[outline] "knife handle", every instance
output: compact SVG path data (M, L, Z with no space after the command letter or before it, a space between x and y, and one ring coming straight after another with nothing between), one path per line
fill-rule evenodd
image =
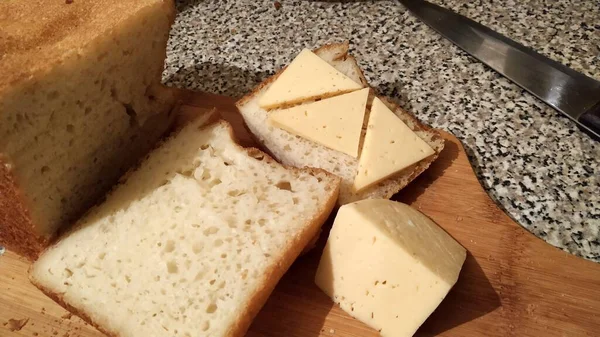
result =
M589 130L583 130L590 135L595 141L600 141L600 100L594 106L586 111L579 117L578 122L584 126Z

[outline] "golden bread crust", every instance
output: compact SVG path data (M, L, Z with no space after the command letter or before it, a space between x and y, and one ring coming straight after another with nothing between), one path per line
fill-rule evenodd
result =
M30 216L26 202L23 197L18 188L18 184L14 176L11 172L11 164L0 155L0 208L3 212L0 212L0 244L12 251L32 261L36 259L48 243L50 238L45 238L36 233L35 228Z
M81 0L68 3L64 1L30 0L11 0L9 1L0 1L0 35L0 67L3 73L0 77L0 94L10 86L21 81L33 79L51 70L55 66L71 56L85 51L87 45L94 43L97 38L102 38L104 34L127 20L138 11L157 3L156 0L122 1L116 0ZM159 0L164 11L172 24L176 13L173 0Z
M85 312L81 311L65 302L63 295L55 293L41 285L35 282L34 279L30 278L31 283L39 289L47 296L72 314L76 315L89 324L104 334L108 337L119 337L118 333L111 332L104 329L100 326L94 323L94 322Z

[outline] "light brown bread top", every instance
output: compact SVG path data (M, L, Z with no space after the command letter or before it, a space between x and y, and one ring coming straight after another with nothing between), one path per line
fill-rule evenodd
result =
M164 7L165 14L172 21L176 15L173 0L138 0L134 1L112 0L7 0L0 2L0 68L2 72L0 79L0 94L12 84L41 75L73 53L92 52L90 48L83 48L106 32L129 19L135 13L157 5Z

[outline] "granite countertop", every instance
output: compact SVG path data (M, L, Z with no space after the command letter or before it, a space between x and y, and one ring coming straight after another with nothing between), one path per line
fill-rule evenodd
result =
M413 17L396 1L299 1L279 0L277 7L272 0L246 1L224 1L180 0L177 5L180 12L172 30L164 79L171 85L239 97L257 83L287 63L304 47L312 48L329 42L350 40L352 52L358 59L370 83L382 94L396 100L425 123L452 132L462 141L481 182L491 196L520 224L549 243L580 256L600 262L600 145L578 130L572 122L463 52ZM589 76L600 79L600 7L597 1L547 1L483 0L477 1L439 0L434 2L457 11Z

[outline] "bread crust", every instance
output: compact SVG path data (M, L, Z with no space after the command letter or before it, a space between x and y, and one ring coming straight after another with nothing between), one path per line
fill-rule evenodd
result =
M252 157L270 164L283 167L293 172L307 172L314 176L325 175L332 178L333 184L329 185L329 189L326 202L319 208L315 215L304 227L304 231L290 241L288 247L282 250L275 263L263 273L260 290L251 296L249 303L229 329L224 337L243 337L250 326L253 320L263 306L281 278L300 254L304 248L319 232L322 226L335 206L339 192L340 178L324 170L315 168L305 168L301 169L280 164L266 153L256 148L245 148L239 144L232 127L227 121L221 120L214 122L214 117L219 115L209 110L210 116L203 128L208 128L217 123L227 129L232 140L237 147ZM110 337L119 337L120 333L105 329L84 312L67 303L61 294L55 293L37 282L31 275L31 265L29 271L29 278L32 284L39 288L42 292L71 313L80 317L86 322ZM67 232L52 245L57 244L64 237L69 234ZM80 226L75 226L74 231ZM45 248L50 250L52 246Z
M356 69L358 73L361 83L365 87L371 88L366 79L362 70L358 65L357 61L353 56L349 54L349 41L345 41L340 43L333 43L322 46L314 50L313 52L318 55L319 53L332 51L339 55L333 59L336 61L343 61L348 60L356 65Z
M432 147L435 153L431 156L408 168L380 182L366 188L356 193L353 192L348 198L343 193L338 201L338 205L342 205L351 202L369 198L384 198L389 199L412 181L429 167L432 162L436 160L443 149L445 140L437 130L423 124L413 115L386 98L381 98L386 105L414 131L428 133L432 142L427 141ZM352 62L364 86L373 89L368 83L354 56L348 54L349 48L349 42L344 42L325 45L313 51L317 54L324 52L333 52L335 55L334 60ZM254 98L266 86L273 82L277 77L285 68L283 68L273 76L262 82L249 93L236 102L236 106L240 108ZM253 134L250 127L246 124L246 128L265 151L272 153L265 145L258 136Z
M42 236L37 233L29 212L26 201L18 186L18 182L11 171L11 164L7 159L0 155L0 209L3 209L0 213L0 244L31 261L35 260L47 245L50 239Z
M349 48L349 41L343 41L345 42L337 43L333 43L325 45L313 50L314 53L317 54L324 52L329 52L329 51L333 52L339 56L335 57L334 56L334 60L340 60L344 59L348 56Z
M81 51L85 46L127 20L131 14L143 9L150 2L136 1L130 3L116 0L78 1L73 2L38 0L16 0L12 1L0 1L0 13L2 13L2 28L6 28L0 41L0 47L5 57L0 58L0 68L4 71L0 79L0 93L9 89L17 83L37 78L52 70L55 65L63 63L65 59ZM176 16L174 0L159 0L171 24ZM30 13L44 13L32 19Z
M119 337L119 334L104 329L93 321L85 312L81 311L65 302L63 296L55 293L37 283L30 276L30 282L38 288L43 293L54 301L66 310L75 315L79 317L87 323L95 328L104 334L108 337Z

